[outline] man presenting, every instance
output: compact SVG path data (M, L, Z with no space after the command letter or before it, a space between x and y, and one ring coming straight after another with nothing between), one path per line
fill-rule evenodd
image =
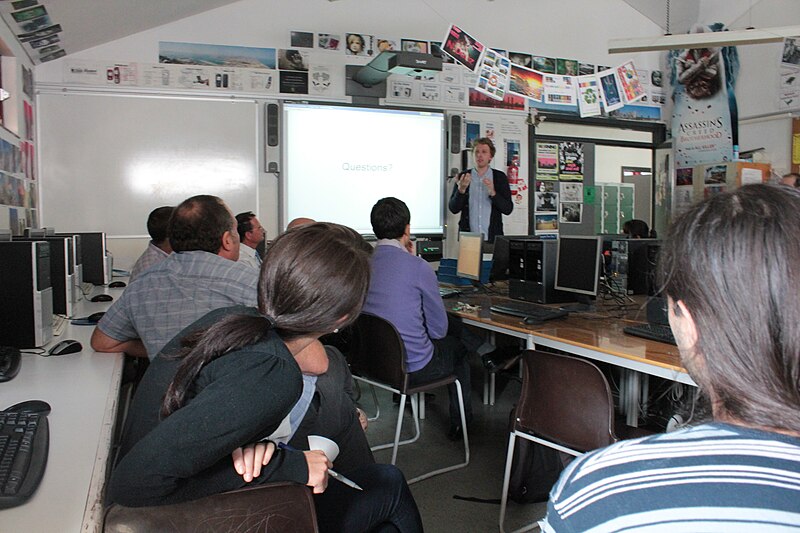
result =
M470 373L466 349L459 338L448 334L448 318L438 288L438 283L434 272L424 260L409 253L410 239L410 213L404 202L392 197L379 200L372 209L371 220L373 230L378 240L371 262L371 281L363 311L384 318L393 324L402 337L407 353L407 368L411 383L426 382L455 373L462 387L467 424L472 419ZM449 439L458 440L462 435L457 392L454 383L449 386L450 408L450 424Z
M466 232L481 232L487 243L493 243L496 235L503 235L502 215L511 215L513 208L510 188L506 174L498 170L488 167L496 152L494 145L489 138L481 138L473 141L473 153L475 168L459 175L449 201L449 209L453 214L461 213L458 230Z
M260 244L264 242L266 235L264 228L256 217L252 212L246 212L236 215L237 229L240 240L240 251L238 261L249 265L258 270L261 265L261 257L257 249Z

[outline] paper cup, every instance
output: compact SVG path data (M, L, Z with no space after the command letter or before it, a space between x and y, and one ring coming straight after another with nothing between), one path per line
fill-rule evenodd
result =
M339 453L339 447L335 442L323 436L308 435L309 450L319 450L323 451L328 459L332 462L335 460Z

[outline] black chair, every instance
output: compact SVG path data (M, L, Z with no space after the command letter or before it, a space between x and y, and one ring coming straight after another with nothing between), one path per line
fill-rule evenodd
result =
M352 326L353 340L347 357L355 380L401 395L394 442L375 446L371 450L393 448L391 464L396 464L398 446L415 442L420 437L419 408L416 395L440 387L455 383L459 400L465 455L464 462L432 471L408 480L409 484L440 474L465 467L469 464L470 455L462 386L454 374L435 381L422 384L410 385L406 365L406 350L402 339L394 326L386 320L374 315L362 313ZM411 395L412 415L415 425L415 435L411 439L400 441L406 398Z
M648 435L648 431L615 424L614 403L608 383L602 371L591 361L570 356L526 349L523 353L523 383L509 440L504 478L499 521L500 531L504 533L504 522L508 496L508 490L516 438L520 437L574 456L603 447L624 439ZM524 531L531 528L526 527L515 531Z
M276 482L215 495L184 503L159 506L130 508L114 504L107 508L103 533L149 533L159 531L169 531L175 533L212 533L222 531L243 531L265 533L317 533L318 528L314 505L310 488L296 483L284 482Z

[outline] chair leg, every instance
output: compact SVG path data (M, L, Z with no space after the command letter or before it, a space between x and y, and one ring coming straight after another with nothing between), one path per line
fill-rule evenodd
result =
M499 521L499 528L501 533L505 533L504 524L508 495L508 491L510 480L511 467L513 459L516 436L516 432L510 431L509 438L506 461L501 498Z
M401 394L401 399L396 430L395 440L389 443L372 446L371 451L376 451L389 448L394 448L393 457L396 457L397 449L398 446L416 442L420 436L420 428L417 416L417 410L415 400L413 397L411 398L412 406L412 416L415 422L415 433L413 437L405 440L399 441L399 437L402 427L402 422L405 410L405 402L407 397L409 396ZM394 465L394 458L392 463Z
M415 396L417 396L419 404L419 420L424 420L425 418L425 393L419 393Z
M378 419L380 415L380 405L377 398L376 389L374 385L370 385L371 391L376 408L376 413L373 418L368 418L368 421L373 421Z
M465 410L465 406L460 382L456 379L455 383L459 400L460 414L463 432L463 438L465 450L465 462L435 470L408 480L409 485L440 474L448 472L468 466L470 458L469 442L468 437L468 430L466 422Z

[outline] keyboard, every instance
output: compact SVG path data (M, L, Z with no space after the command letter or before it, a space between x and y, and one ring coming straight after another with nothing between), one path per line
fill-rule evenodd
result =
M47 416L38 414L2 411L0 415L0 509L13 507L25 503L35 491L41 480L45 470L49 449L49 429Z
M535 321L545 321L568 316L568 311L528 302L518 301L492 305L489 309L493 312L526 318L530 318Z
M453 288L449 288L439 287L440 296L443 298L451 298L460 295L461 291L457 289Z
M68 320L64 317L60 315L53 315L53 336L60 336L63 332L67 324Z
M624 333L635 336L674 345L677 345L671 330L670 326L666 325L647 323L647 324L627 326L622 329Z

